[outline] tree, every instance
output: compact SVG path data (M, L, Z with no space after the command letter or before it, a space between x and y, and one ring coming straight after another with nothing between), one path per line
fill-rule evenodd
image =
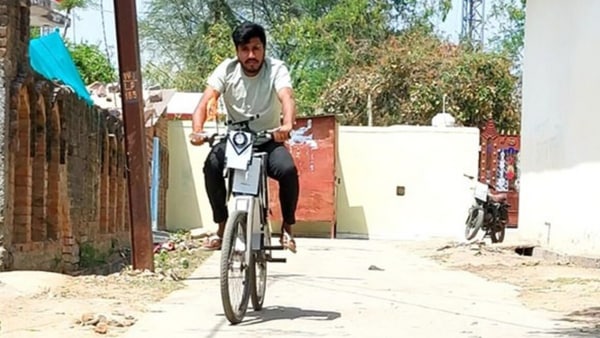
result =
M107 83L115 81L117 77L116 72L110 61L101 50L99 45L97 45L86 43L79 43L75 44L67 41L66 45L70 52L76 66L85 84L89 84L98 81L98 82Z
M384 40L388 34L385 3L381 1L357 0L341 0L324 15L316 19L309 16L303 18L290 20L273 30L273 41L278 46L282 57L290 67L294 83L298 105L298 109L301 114L309 115L314 113L321 93L330 84L346 73L350 66L359 62L366 62L371 56L369 50Z
M231 27L236 25L238 15L223 0L215 1L203 1L199 0L187 1L153 0L147 4L148 8L145 17L141 19L139 28L140 32L141 42L145 50L151 51L151 57L152 61L147 64L144 70L148 80L166 86L174 86L180 90L190 90L201 91L204 87L204 80L212 68L226 56L233 56L233 47L231 41Z
M510 60L497 53L475 53L444 43L434 35L436 20L445 18L451 7L451 0L418 1L414 0L279 0L245 1L241 0L185 1L149 0L149 11L139 27L145 50L152 50L155 54L145 68L145 78L164 85L174 86L180 90L203 90L206 77L223 58L235 55L230 32L237 23L247 19L261 23L267 28L267 54L283 59L290 68L300 115L312 115L320 107L331 113L340 114L346 124L366 123L365 109L368 98L372 98L376 124L383 125L392 123L429 124L431 116L440 111L443 93L448 94L450 106L458 117L459 121L469 125L479 125L491 115L501 128L518 126L518 112L510 92L514 92L515 77L505 70L510 68Z
M404 124L415 125L429 125L434 115L442 110L442 95L447 94L447 109L453 113L459 123L469 126L482 126L489 118L493 118L500 129L514 130L519 128L518 105L513 96L516 79L510 72L511 61L499 53L484 53L467 50L444 42L426 30L420 29L412 29L398 36L392 36L374 52L376 61L354 67L324 93L320 101L326 113L340 115L343 124L360 125L367 125L367 103L371 98L374 125Z
M65 10L67 18L70 18L73 10L77 8L81 8L81 9L96 5L96 0L61 0L58 4L58 9ZM66 25L63 31L63 39L65 38L68 30L69 25ZM103 0L99 0L100 2Z
M499 33L491 39L492 43L500 50L508 54L514 61L518 67L522 59L522 53L524 42L525 16L526 0L498 0L492 5L491 17L498 21L499 29Z

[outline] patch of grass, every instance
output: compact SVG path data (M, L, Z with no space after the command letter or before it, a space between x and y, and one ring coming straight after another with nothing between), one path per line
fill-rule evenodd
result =
M107 263L107 259L108 255L99 251L95 248L89 243L83 243L80 247L80 257L79 266L84 269L93 267Z

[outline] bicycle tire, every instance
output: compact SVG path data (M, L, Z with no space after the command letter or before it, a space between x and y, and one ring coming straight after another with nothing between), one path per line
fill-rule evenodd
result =
M243 288L240 303L235 306L231 305L231 296L229 290L229 274L230 256L235 247L236 231L241 222L245 244L245 231L247 228L247 212L241 211L235 211L229 218L226 225L221 251L220 274L221 299L225 315L229 322L234 325L240 323L243 319L247 310L250 294L249 269L246 265L245 270L242 263L243 277Z
M259 311L262 309L265 298L267 277L267 261L263 251L258 251L257 253L252 255L249 270L251 290L251 300L254 311Z

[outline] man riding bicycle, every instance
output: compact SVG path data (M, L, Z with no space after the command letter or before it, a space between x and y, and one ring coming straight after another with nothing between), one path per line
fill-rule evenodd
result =
M296 244L292 236L291 228L295 221L295 215L299 192L299 183L297 169L291 155L283 143L289 138L295 119L295 104L290 76L287 68L282 61L269 57L265 57L266 37L264 29L258 24L245 22L234 30L232 37L236 50L237 58L229 58L222 62L209 77L200 103L193 115L192 126L193 132L190 136L191 144L200 145L204 143L204 124L207 118L207 106L210 101L222 96L229 120L234 122L258 115L249 125L254 132L273 131L273 139L257 146L258 150L268 154L267 165L267 175L279 181L279 197L283 219L281 230L281 244L295 253ZM206 249L219 250L228 216L225 181L223 176L226 144L224 140L212 148L205 161L204 170L205 185L213 216L213 221L219 225L216 235L211 236L205 244Z

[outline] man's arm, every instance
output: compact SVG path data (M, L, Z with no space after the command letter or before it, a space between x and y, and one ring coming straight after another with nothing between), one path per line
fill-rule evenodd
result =
M296 107L292 88L288 87L284 87L278 91L278 96L280 100L282 105L282 109L283 119L282 127L289 128L288 132L292 129L295 122L296 116Z
M212 99L218 100L220 93L215 89L208 85L203 94L200 102L198 106L194 112L192 116L192 131L195 133L202 133L204 125L207 119L207 109L209 101Z

